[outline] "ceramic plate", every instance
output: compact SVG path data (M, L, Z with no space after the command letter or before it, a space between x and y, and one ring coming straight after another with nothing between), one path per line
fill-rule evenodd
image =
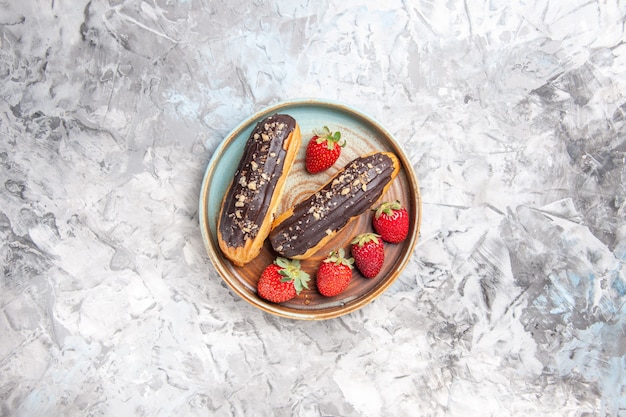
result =
M410 163L396 140L377 122L359 111L338 103L316 100L297 100L276 104L261 111L244 121L227 136L216 150L208 165L203 181L199 205L200 225L204 242L211 260L219 274L235 293L254 306L274 315L303 320L320 320L341 316L364 306L382 294L395 280L408 262L418 238L421 218L421 199L417 180ZM278 214L305 198L326 183L333 174L358 156L375 151L390 151L395 153L401 161L402 169L380 201L399 200L408 208L411 219L409 237L401 244L385 244L385 261L382 271L374 279L365 279L355 267L349 288L338 296L329 298L318 293L315 284L315 273L320 262L332 250L343 247L349 255L349 243L354 236L367 231L373 231L371 224L372 212L368 211L350 223L325 246L309 259L301 261L303 269L311 275L310 289L302 292L296 299L280 304L268 303L256 294L256 283L264 268L272 262L276 256L267 240L259 257L242 267L234 266L220 251L217 239L217 223L221 202L241 157L245 145L253 128L259 120L275 113L286 113L296 119L302 132L302 146L289 175L283 196L278 208ZM315 130L327 125L331 131L340 131L347 144L343 149L339 160L327 171L313 175L308 174L304 166L304 157L306 145Z

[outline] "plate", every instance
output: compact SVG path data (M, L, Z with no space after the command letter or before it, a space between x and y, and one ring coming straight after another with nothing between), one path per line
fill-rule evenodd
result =
M307 99L282 102L264 109L245 120L230 133L218 147L209 162L203 179L199 204L200 224L203 240L210 258L218 273L234 292L254 306L274 315L301 320L322 320L341 316L361 308L380 296L397 278L408 262L418 238L422 211L419 185L411 165L400 145L382 125L362 112L340 103L329 101ZM355 267L350 285L343 293L335 297L324 297L316 291L315 274L320 263L330 251L342 247L349 254L349 243L354 236L367 231L372 231L371 220L373 213L369 210L351 222L311 258L301 261L302 268L311 275L310 290L304 290L297 298L281 304L270 303L260 298L256 292L256 283L263 270L276 256L267 239L259 256L243 267L237 267L221 254L217 238L217 223L221 202L233 176L251 132L258 121L274 113L290 114L299 124L302 134L302 145L288 177L286 187L277 211L277 215L317 190L340 169L353 159L361 155L376 151L390 151L396 154L402 165L398 175L379 202L399 199L409 212L410 220L409 236L404 242L397 244L385 244L385 262L382 270L375 278L369 279L363 277ZM339 160L327 171L313 175L308 174L304 166L305 147L314 131L327 125L331 131L340 131L347 144L342 150Z

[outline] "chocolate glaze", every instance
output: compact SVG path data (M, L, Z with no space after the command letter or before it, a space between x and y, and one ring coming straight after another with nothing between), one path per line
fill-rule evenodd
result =
M392 154L384 153L376 153L357 158L349 163L330 180L326 185L303 201L295 205L293 209L293 214L275 226L269 236L271 244L275 251L286 257L299 256L315 246L327 235L338 231L346 225L351 218L359 215L371 207L381 196L386 186L395 176L397 162Z
M284 168L286 150L285 141L295 129L296 122L291 116L283 114L275 114L264 119L257 123L250 136L245 146L243 154L223 202L219 223L220 238L230 247L243 247L247 241L256 237L260 226L268 213L273 192Z

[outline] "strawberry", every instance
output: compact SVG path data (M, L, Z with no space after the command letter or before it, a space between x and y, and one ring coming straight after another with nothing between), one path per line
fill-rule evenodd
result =
M332 251L321 263L317 272L317 287L320 293L325 296L330 297L336 296L345 290L348 286L352 277L352 271L354 259L345 257L344 249L342 247L337 251Z
M287 301L296 297L304 288L308 289L308 285L309 275L300 268L300 262L297 260L291 260L281 257L277 257L274 262L265 268L260 277L257 286L258 295L262 298L275 303L279 303Z
M400 201L396 201L390 202L383 202L378 208L374 209L375 213L372 221L374 230L379 234L384 241L391 243L398 243L403 241L407 237L409 229L409 216L406 208L402 207Z
M384 247L379 235L372 233L364 233L357 236L352 240L351 253L355 260L355 264L363 276L367 278L374 278L380 271L384 262Z
M314 135L310 140L307 146L305 157L305 166L308 172L312 174L321 172L331 167L338 159L341 152L341 148L345 146L345 140L340 143L341 137L340 132L332 132L325 125L322 132L314 131Z

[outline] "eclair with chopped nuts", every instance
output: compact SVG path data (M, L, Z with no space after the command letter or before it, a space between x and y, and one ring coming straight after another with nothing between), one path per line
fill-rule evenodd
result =
M376 152L356 158L339 171L321 188L277 217L273 224L269 237L273 249L282 256L293 259L306 259L314 254L351 221L370 208L383 196L400 170L400 162L392 152Z
M247 141L241 158L221 205L217 228L219 246L224 255L236 265L242 266L254 259L259 253L270 231L277 207L289 172L294 162L302 141L300 129L295 119L285 114L274 114L258 122Z

